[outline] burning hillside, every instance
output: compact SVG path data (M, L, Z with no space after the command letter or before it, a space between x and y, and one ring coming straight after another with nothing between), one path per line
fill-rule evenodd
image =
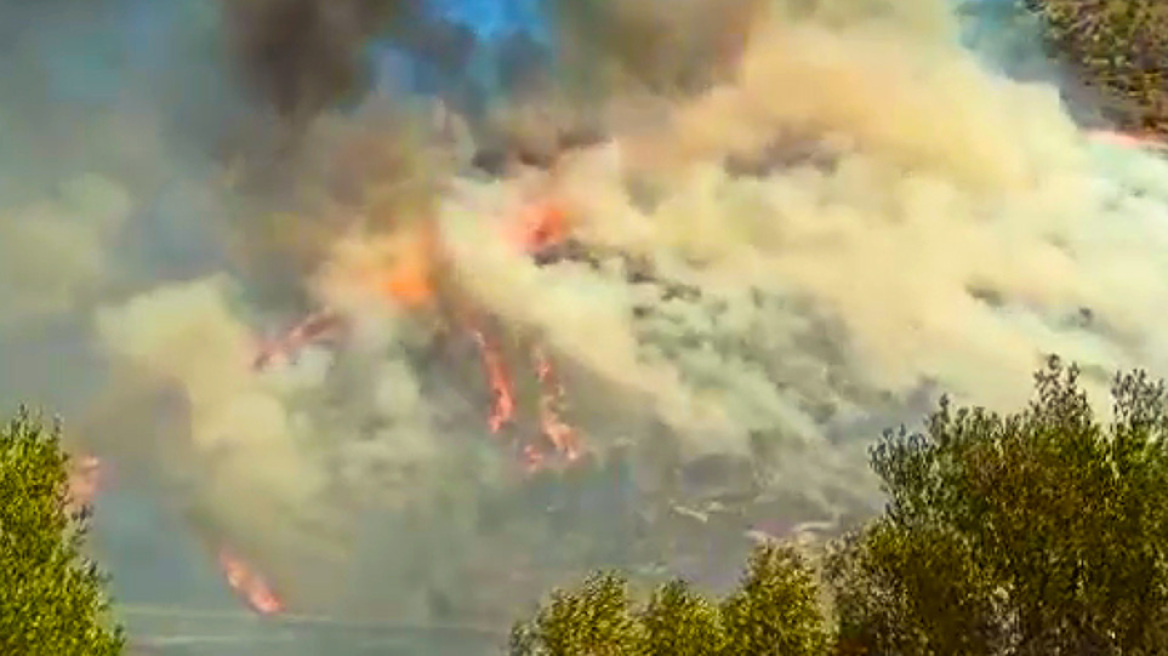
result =
M117 484L147 490L188 521L241 599L260 614L321 611L402 620L476 617L499 623L549 585L596 565L722 582L753 536L835 528L880 503L863 450L884 426L915 417L941 391L990 407L1013 407L1028 393L1027 376L1049 351L1083 363L1099 387L1102 372L1142 365L1162 374L1168 348L1157 322L1168 301L1168 167L1151 144L1079 127L1052 85L1009 79L960 42L958 17L944 0L744 2L724 14L708 1L594 3L611 31L570 12L520 49L521 34L468 35L451 16L408 15L445 35L448 57L374 33L392 3L340 2L334 16L314 2L270 2L220 16L189 8L165 30L190 37L166 59L126 75L124 92L100 101L53 77L84 98L46 117L61 89L0 106L0 124L22 125L23 152L56 153L63 173L7 167L48 201L0 179L14 209L0 218L1 298L13 299L4 354L76 347L77 381L48 380L88 413L84 445L125 472ZM296 14L326 61L277 57L296 40L256 21L282 7ZM246 59L246 71L221 71L203 62L227 22ZM81 22L20 43L24 58L65 49L60 35L85 30ZM203 85L200 98L162 83L176 70ZM496 60L511 48L529 54L522 76ZM365 97L354 64L371 57ZM264 80L244 95L222 80ZM361 100L330 109L346 93Z
M514 423L517 404L512 368L501 351L500 336L491 331L467 298L460 298L444 262L447 256L432 223L426 223L412 235L396 235L384 241L377 239L372 245L358 237L359 246L343 241L329 271L329 285L356 288L356 292L388 308L420 313L445 312L440 319L447 339L470 338L478 349L490 398L485 424L492 434L498 435ZM516 446L530 471L541 468L549 454L574 462L583 452L578 434L562 417L565 392L550 355L536 342L527 348L527 368L538 384L539 437ZM513 225L505 225L505 233L523 254L536 258L545 257L567 239L565 212L552 202L521 210ZM347 320L336 310L317 311L275 340L264 345L252 365L257 372L265 371L274 361L293 362L304 348L342 333Z

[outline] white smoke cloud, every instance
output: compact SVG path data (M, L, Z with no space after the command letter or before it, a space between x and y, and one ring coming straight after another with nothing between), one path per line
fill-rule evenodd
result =
M132 202L126 191L110 181L97 175L85 175L66 182L52 200L6 210L0 217L0 300L5 309L0 321L15 322L74 310L79 297L94 288L113 266L109 256L109 241L124 224L132 207Z
M1090 149L1049 86L1013 82L982 67L974 56L949 41L908 35L893 41L886 25L828 29L817 23L762 27L746 53L739 79L677 109L674 123L650 152L669 154L669 169L654 211L640 212L626 194L597 189L622 183L615 175L580 177L575 195L598 241L627 242L626 230L643 235L650 248L700 263L700 273L717 281L801 298L846 326L854 378L900 395L924 380L934 380L968 400L1008 409L1026 397L1030 371L1049 351L1107 369L1145 363L1156 346L1155 316L1164 302L1158 234L1166 212L1161 202L1133 198L1117 189L1117 179L1154 186L1163 162L1128 152L1124 172ZM836 148L833 165L778 167L760 177L734 177L720 164L727 155L754 156L798 137L815 139ZM1077 326L1072 319L1083 308L1091 313L1094 328ZM1098 332L1104 325L1114 339L1102 339Z
M937 391L1006 411L1027 399L1033 369L1051 352L1088 366L1090 385L1104 387L1111 372L1139 365L1165 374L1168 347L1158 325L1168 300L1168 161L1127 148L1089 143L1051 84L1012 80L961 44L961 24L943 0L823 0L748 7L749 40L732 72L700 95L619 93L602 113L611 141L563 158L553 176L526 170L496 181L447 173L448 162L397 123L387 129L338 114L305 141L315 148L303 185L321 196L256 237L258 269L278 271L291 250L312 251L315 275L280 281L347 317L353 328L340 347L307 347L290 363L254 372L258 329L302 308L272 304L209 257L196 278L158 280L107 296L94 322L99 351L118 366L182 392L189 426L166 437L185 458L177 467L195 486L189 502L226 538L238 542L306 605L351 596L397 613L418 613L427 585L452 585L478 561L535 553L567 570L593 560L544 515L563 500L517 483L511 455L486 429L487 400L474 350L450 318L395 308L367 281L382 268L411 257L436 268L415 245L413 229L435 220L449 261L447 290L502 324L526 412L532 375L522 352L531 341L548 345L565 372L572 418L598 452L629 443L644 494L672 495L661 469L718 454L747 463L736 482L828 518L879 503L862 451L885 421L916 420L923 400ZM0 216L0 305L6 320L76 309L77 299L120 267L114 236L133 229L135 197L110 178L84 177L49 202L25 204ZM572 260L540 267L515 249L506 227L524 207L548 194L564 204L597 266ZM188 174L184 184L207 197L219 194L200 176ZM636 20L653 22L663 6L636 2ZM610 519L588 536L601 543L620 528ZM141 185L147 153L124 176ZM494 518L504 510L531 515L526 524ZM520 510L524 494L539 497L534 510ZM701 57L706 36L684 46ZM548 142L548 124L539 124L534 139ZM691 2L696 16L713 4Z

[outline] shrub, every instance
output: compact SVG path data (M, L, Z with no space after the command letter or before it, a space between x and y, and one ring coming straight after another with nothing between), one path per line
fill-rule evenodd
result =
M0 428L0 654L31 656L111 656L122 653L124 642L123 631L109 620L109 602L104 593L105 578L81 552L89 509L70 510L68 506L68 458L61 448L60 431L22 410L7 426Z
M1162 491L1168 488L1168 419L1164 386L1139 373L1118 377L1113 388L1115 419L1105 426L1097 420L1078 382L1078 371L1053 361L1037 377L1037 397L1025 411L1003 417L977 408L954 408L944 400L921 434L890 433L873 452L872 463L890 499L886 513L838 547L828 560L843 644L875 654L1160 654L1168 641L1168 504Z

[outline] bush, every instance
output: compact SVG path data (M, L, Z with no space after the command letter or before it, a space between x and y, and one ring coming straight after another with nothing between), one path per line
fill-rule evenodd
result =
M818 585L808 565L794 548L769 545L757 548L751 558L741 585L722 605L721 614L727 637L726 655L761 656L799 656L823 653L827 642L826 625L819 602Z
M61 448L59 428L46 426L23 409L7 426L0 428L0 654L28 656L111 656L122 653L124 642L123 631L109 621L109 603L103 592L105 580L94 564L83 557L81 550L89 510L68 510L68 458Z
M555 592L531 622L518 624L512 632L511 656L818 656L825 652L828 635L818 603L818 589L809 566L794 549L766 544L754 552L740 585L721 605L712 604L681 581L668 582L657 588L643 607L632 606L626 580L613 573L595 575L576 590Z
M712 604L677 581L658 588L645 608L632 607L624 580L612 574L595 577L577 591L558 591L532 621L515 627L512 656L730 656L835 654L839 656L1153 655L1168 652L1168 400L1165 385L1139 372L1117 377L1113 388L1114 418L1108 423L1099 422L1079 384L1078 371L1053 360L1036 375L1036 397L1024 411L1002 416L979 408L957 408L943 399L921 433L891 432L872 450L871 463L890 499L885 512L861 529L830 544L820 573L832 601L830 621L820 611L816 573L792 548L770 545L755 551L740 586L720 604Z
M828 576L835 594L842 644L872 654L1162 654L1168 641L1168 501L1163 494L1168 487L1168 419L1164 386L1137 372L1117 379L1113 389L1115 418L1108 426L1097 421L1078 382L1078 371L1053 361L1037 377L1037 397L1026 411L1002 417L981 409L955 408L943 401L922 434L890 433L873 452L872 463L891 500L884 515L836 548L829 558Z

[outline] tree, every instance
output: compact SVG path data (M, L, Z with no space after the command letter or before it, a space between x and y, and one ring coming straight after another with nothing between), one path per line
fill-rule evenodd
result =
M530 623L516 625L512 631L511 656L632 656L641 640L641 628L633 619L627 582L615 573L600 573L590 577L577 590L553 592L549 603L541 609Z
M656 589L645 606L633 606L626 580L613 573L593 575L579 589L555 591L531 621L518 624L512 632L511 656L818 656L826 653L829 635L819 601L819 591L811 567L794 548L767 543L754 550L739 587L720 604L713 604L680 580L665 583Z
M0 432L0 653L27 656L110 656L122 653L124 646L123 630L110 621L108 600L104 593L105 579L96 566L81 554L89 510L69 508L68 457L62 449L59 427L47 425L23 409Z
M1168 5L1160 0L1025 0L1026 6L1042 15L1047 27L1046 38L1054 53L1079 72L1084 82L1101 90L1118 108L1112 117L1124 128L1149 130L1168 137Z
M1003 417L979 408L955 408L946 400L928 420L924 433L890 432L872 452L872 464L890 499L886 512L833 550L827 559L827 573L838 613L841 651L872 654L1161 654L1168 643L1168 504L1168 414L1164 383L1153 383L1141 371L1116 378L1113 390L1115 420L1105 426L1096 418L1078 382L1078 371L1054 360L1036 376L1037 397L1026 410Z
M757 548L751 557L740 587L722 604L721 613L727 636L727 649L722 652L727 655L756 656L807 656L824 653L828 640L825 619L820 605L818 583L809 565L794 547L766 544Z
M647 606L638 618L644 630L641 647L637 654L645 656L701 656L724 653L729 645L727 632L719 613L719 608L694 591L682 581L676 580L659 587L653 594Z
M624 580L612 574L595 577L578 590L556 592L534 620L516 627L513 656L804 655L833 653L837 656L1060 656L1138 656L1164 653L1168 640L1168 444L1168 388L1139 371L1114 379L1112 419L1101 422L1080 385L1078 370L1053 359L1036 374L1036 395L1027 408L1006 416L941 400L921 432L889 431L871 452L871 464L889 498L885 512L858 530L829 544L818 572L794 548L768 544L755 551L739 587L719 604L711 603L678 581L659 587L645 608L632 606ZM825 581L832 614L825 619L818 601L818 579Z

